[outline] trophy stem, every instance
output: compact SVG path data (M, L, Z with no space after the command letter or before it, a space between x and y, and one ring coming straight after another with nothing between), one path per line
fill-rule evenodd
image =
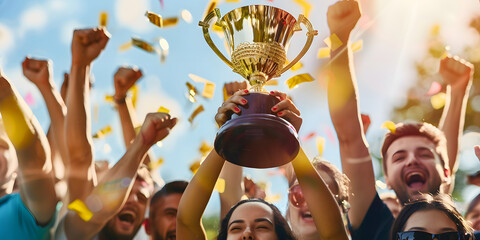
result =
M267 81L265 74L261 73L257 73L259 74L254 74L250 76L249 81L250 85L252 86L250 90L252 92L267 93L267 92L263 87Z

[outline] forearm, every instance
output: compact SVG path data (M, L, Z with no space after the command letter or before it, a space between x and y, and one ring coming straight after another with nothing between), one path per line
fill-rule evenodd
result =
M225 162L220 174L220 178L225 179L225 190L223 193L219 193L220 199L221 208L220 219L223 219L233 205L240 201L243 195L242 183L243 177L243 169L242 167L229 162Z
M135 139L136 134L135 130L134 113L133 106L132 102L130 98L126 97L124 101L120 100L115 100L120 119L122 128L125 145L126 146L128 147L131 143L132 140Z
M318 232L321 239L348 239L346 231L343 222L342 215L334 197L323 180L312 166L302 149L300 151L296 158L292 162L292 164L306 201L315 223Z
M212 150L200 167L187 187L180 201L177 214L177 239L206 239L206 235L201 222L202 216L207 205L218 177L225 161L213 150Z
M465 120L465 115L466 109L469 93L469 89L466 90L454 89L450 86L447 86L447 97L443 113L440 122L439 127L445 134L447 141L447 151L449 160L448 163L452 176L458 170L458 161L457 161L459 141L463 133L464 124Z

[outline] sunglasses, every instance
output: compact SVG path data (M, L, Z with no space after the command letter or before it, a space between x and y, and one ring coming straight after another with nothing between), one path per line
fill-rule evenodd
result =
M397 233L397 237L396 240L469 240L471 239L471 235L467 233L457 232L449 232L438 234L432 234L427 232L419 231L407 231L405 232L401 232Z
M305 203L305 199L303 193L299 184L294 184L293 186L289 188L288 192L289 192L288 196L290 204L291 204L295 207L300 207Z

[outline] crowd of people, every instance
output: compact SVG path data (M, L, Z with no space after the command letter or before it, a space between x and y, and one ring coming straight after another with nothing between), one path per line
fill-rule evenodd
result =
M191 180L164 183L153 176L150 162L149 149L157 142L167 137L176 124L177 119L164 112L148 113L138 133L134 128L133 107L127 92L143 74L138 68L120 67L114 76L115 93L113 97L121 122L126 150L122 158L111 168L96 164L91 134L90 103L90 70L92 63L107 45L110 35L104 28L74 30L71 47L72 65L60 89L54 84L51 61L26 57L22 65L24 75L39 89L45 101L51 121L50 129L45 134L32 112L17 91L12 81L0 71L0 174L0 218L2 239L133 239L143 225L150 239L207 239L202 217L218 178L225 179L225 190L220 195L220 225L217 239L338 239L371 240L480 239L480 195L471 202L464 216L456 209L451 196L458 167L459 140L463 132L466 104L474 73L473 65L457 57L447 56L441 60L439 71L446 85L447 101L438 127L422 122L399 123L385 136L381 150L383 171L387 185L395 194L381 195L377 192L372 162L365 134L368 125L362 122L351 44L344 44L332 50L327 69L329 78L327 90L330 115L339 141L342 170L319 157L310 161L301 148L297 156L283 168L290 189L285 189L289 201L285 217L275 205L264 200L265 194L250 180L244 178L242 168L225 160L213 148ZM342 0L328 7L327 18L330 33L344 43L349 43L351 33L361 16L360 4L354 0ZM250 93L246 83L230 83L225 86L230 96L219 108L215 119L219 127L229 121L233 114L241 114L240 106L249 104L244 97ZM299 111L286 93L273 91L269 94L279 99L279 103L272 107L272 114L287 120L298 131L303 123ZM475 149L480 154L480 146Z

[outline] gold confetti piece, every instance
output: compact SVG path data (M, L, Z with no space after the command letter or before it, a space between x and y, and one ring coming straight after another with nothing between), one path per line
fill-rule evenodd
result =
M194 111L188 119L189 122L192 123L195 117L200 113L204 111L204 109L203 105L199 105Z
M240 2L240 0L226 0L226 2Z
M352 52L356 52L361 50L363 47L363 40L361 39L351 44L351 46Z
M163 28L163 20L162 16L161 16L157 14L152 12L146 11L145 15L149 20L151 23L161 28Z
M171 17L169 18L163 19L163 27L169 27L177 25L177 24L179 20L179 18L177 17Z
M188 10L185 9L181 11L181 16L184 21L188 23L192 23L192 20L193 18L191 14Z
M137 84L134 84L130 89L130 90L132 94L132 99L131 97L133 107L135 108L138 98L138 95L139 89Z
M139 125L134 128L136 135L138 135L141 129L142 125Z
M446 99L446 94L442 92L439 93L434 95L433 95L430 100L431 103L433 108L436 109L440 109L444 107Z
M265 197L265 201L269 202L270 203L275 203L279 202L280 198L281 200L281 196L280 194L277 194L273 195L269 195Z
M431 41L429 48L429 52L434 58L438 58L442 59L446 56L448 51L450 48L450 47L445 45L443 42L436 40L432 42Z
M308 2L305 0L295 0L293 1L300 5L303 9L304 14L308 19L309 15L309 14L312 8L312 5Z
M211 82L208 82L204 84L204 88L202 94L203 97L207 98L212 99L214 95L215 87L216 86L215 83Z
M77 213L80 218L86 222L90 221L90 220L93 216L93 214L88 208L81 200L77 199L68 205L68 209L69 209Z
M163 158L159 158L158 160L154 162L150 162L149 165L150 169L152 170L156 169L164 163L164 159Z
M440 26L439 24L435 24L431 29L430 31L430 35L435 37L436 35L437 37L440 31Z
M202 156L204 156L208 155L208 154L213 148L213 146L208 144L206 141L202 141L201 145L199 149L200 152Z
M321 59L319 58L326 58L330 57L330 48L326 47L325 48L321 48L318 50L317 57L317 58Z
M387 187L387 185L381 181L380 180L376 180L376 182L375 182L377 187L381 189L386 189Z
M122 44L119 48L120 51L125 51L131 48L133 44L132 45L132 41L129 41L129 42Z
M202 19L206 19L205 18L210 12L214 10L217 4L217 0L213 0L208 4L208 8L207 6L206 11Z
M162 106L161 105L157 111L158 112L167 113L167 115L170 111L170 110Z
M107 25L108 17L108 13L104 11L102 11L101 13L100 11L99 20L99 25L102 27L106 27Z
M155 53L156 52L154 47L150 44L142 40L134 38L132 38L131 41L132 44L137 47L141 49L151 53Z
M188 74L188 75L194 82L203 83L212 82L206 79L201 77L194 74Z
M292 71L296 71L302 68L303 66L304 65L300 62L298 62L292 66L291 69Z
M188 88L188 90L187 97L190 102L195 103L196 101L195 96L197 92L196 88L190 83L188 82L186 82L186 84Z
M319 156L321 157L323 154L324 149L325 145L325 138L321 137L317 137L316 140L316 145L319 153L318 157Z
M343 45L343 43L338 37L335 33L324 39L324 41L329 48L333 51L337 50L337 49Z
M201 164L201 162L202 161L198 160L194 162L190 165L190 168L189 168L192 173L195 174L196 174L196 173L198 170Z
M299 84L305 82L310 82L314 81L313 77L309 74L307 73L303 73L305 74L300 74L292 77L290 78L285 82L289 88L290 89L294 88L295 87Z
M109 125L107 125L107 126L96 132L93 136L93 138L102 138L106 136L107 134L111 133L112 129L113 128Z
M220 193L223 193L225 190L225 180L221 178L218 178L216 183L214 187L214 191L215 190Z
M396 132L396 127L394 122L390 121L385 121L381 126L381 128L385 128L389 130L392 134L395 134Z
M273 79L268 81L267 81L264 86L276 86L278 85L278 81L277 79Z
M212 31L217 32L221 32L223 35L223 28L220 26L215 24L215 25L212 26Z

